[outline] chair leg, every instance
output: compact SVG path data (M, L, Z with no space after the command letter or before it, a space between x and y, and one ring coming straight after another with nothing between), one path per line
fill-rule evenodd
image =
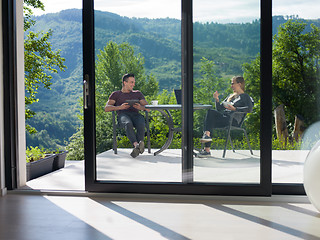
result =
M227 146L229 140L231 140L230 137L230 125L227 131L227 138L226 139L225 146L223 154L223 156L221 157L225 158Z
M113 131L113 146L114 154L117 154L117 146L116 131L116 124L115 119L116 115L115 117L115 113L113 110L112 115Z
M244 134L247 140L247 143L250 150L251 155L253 155L253 153L249 140L247 135L246 130L242 129L244 130Z
M234 153L235 151L231 137L230 135L229 141L230 139L230 144L232 148L232 149Z
M149 112L145 111L146 119L146 125L147 135L147 139L148 153L151 153L151 149L150 136L149 121L148 113Z

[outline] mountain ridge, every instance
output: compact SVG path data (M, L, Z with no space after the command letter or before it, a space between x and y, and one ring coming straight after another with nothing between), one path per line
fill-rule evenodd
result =
M118 43L127 42L134 47L136 54L141 53L145 60L145 69L148 74L152 73L158 81L161 90L179 88L181 84L181 20L166 18L162 19L132 18L125 17L109 12L95 11L95 39L96 55L110 40ZM57 13L52 13L32 17L37 23L30 29L35 32L53 30L53 34L50 40L53 50L61 49L61 54L65 59L66 71L53 74L51 90L39 88L38 93L39 102L32 104L31 109L37 112L58 117L62 118L61 128L71 125L66 122L73 123L74 129L64 136L54 136L57 140L58 145L63 145L80 124L76 114L81 114L79 100L82 94L82 9L68 9ZM253 60L259 52L260 44L260 20L255 20L250 23L221 24L212 22L202 23L194 22L194 79L200 75L200 59L204 57L215 62L217 76L242 74L242 64ZM39 132L44 131L45 124L39 124L39 116L26 122L36 128ZM274 34L278 26L286 21L284 16L273 16L274 24L273 28ZM33 145L30 135L27 139L27 145ZM51 132L47 132L48 136L53 136ZM36 124L42 127L37 129ZM315 23L319 25L319 20Z

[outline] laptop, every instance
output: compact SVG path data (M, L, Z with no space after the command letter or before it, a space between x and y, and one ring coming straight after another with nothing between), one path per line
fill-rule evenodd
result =
M181 104L182 102L182 100L181 89L174 89L175 96L176 98L177 104Z

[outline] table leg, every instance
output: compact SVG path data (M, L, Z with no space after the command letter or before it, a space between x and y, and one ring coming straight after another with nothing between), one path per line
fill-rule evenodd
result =
M169 110L164 109L166 110L158 110L166 119L169 129L168 137L165 143L164 144L158 151L154 152L154 156L155 156L168 148L172 142L173 139L174 125L172 116L169 111Z

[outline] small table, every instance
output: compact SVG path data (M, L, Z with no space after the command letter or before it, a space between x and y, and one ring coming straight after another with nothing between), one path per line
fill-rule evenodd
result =
M155 156L165 150L171 145L173 138L173 133L181 131L181 127L179 128L175 128L174 125L172 115L170 114L170 110L181 110L182 106L181 104L170 104L166 105L146 105L145 108L152 110L156 110L160 112L166 119L169 129L168 137L166 141L162 147L157 151L154 153L154 157ZM195 110L208 109L212 108L212 105L196 104L194 104L193 109Z

